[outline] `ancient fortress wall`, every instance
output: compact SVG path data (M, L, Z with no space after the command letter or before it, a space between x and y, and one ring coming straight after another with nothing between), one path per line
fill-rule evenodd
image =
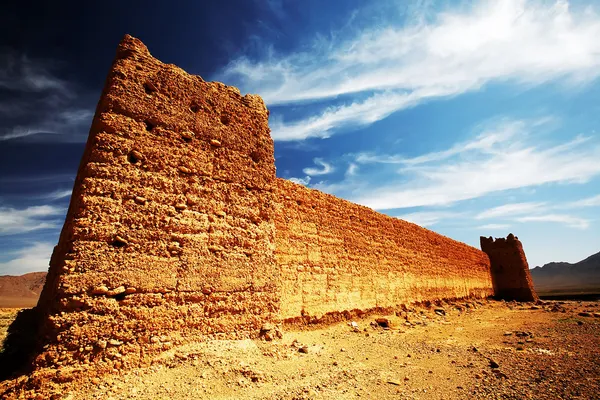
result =
M378 213L370 209L282 179L276 179L275 250L276 259L281 271L281 316L285 319L292 319L301 315L318 317L331 312L395 307L401 304L431 300L467 297L485 297L493 295L489 258L482 251L443 236L414 224Z
M510 295L513 283L503 283L495 294L493 282L505 282L491 274L521 274L524 258L519 242L516 268L490 268L490 260L516 259L494 244L488 254L421 227L275 177L273 142L269 134L268 111L259 96L241 96L237 89L189 75L178 67L155 60L140 41L127 35L120 45L97 108L60 239L52 256L48 277L37 307L17 324L35 320L37 327L16 329L7 342L30 343L19 350L37 353L33 365L37 374L55 374L50 367L63 366L60 379L91 364L100 372L149 362L159 352L181 343L211 337L226 338L257 337L263 324L356 310L388 309L406 303L472 296L482 297L500 293ZM19 355L21 362L29 362L24 353Z

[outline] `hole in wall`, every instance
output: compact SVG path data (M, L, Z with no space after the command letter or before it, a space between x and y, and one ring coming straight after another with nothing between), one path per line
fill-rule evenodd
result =
M229 116L224 114L225 115L221 115L220 120L223 125L229 125L231 121Z
M255 150L256 151L251 152L250 156L253 161L253 162L258 163L261 159L261 157L259 152Z
M139 155L134 151L133 151L128 154L128 161L133 164L135 164L139 162L140 160Z
M152 131L154 129L155 125L149 121L145 121L146 129L148 131Z
M156 86L152 83L151 82L147 82L145 83L144 84L144 89L146 93L147 94L151 95L155 93L157 90Z
M122 248L126 246L127 244L128 243L124 240L118 237L116 238L115 238L111 244L113 247L118 248Z
M112 297L118 301L124 300L127 294L125 293L119 293L121 294L117 294Z

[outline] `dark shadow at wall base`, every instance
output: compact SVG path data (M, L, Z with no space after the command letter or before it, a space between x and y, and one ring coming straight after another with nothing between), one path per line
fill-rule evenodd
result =
M18 375L26 374L32 370L32 361L34 356L39 352L37 336L40 321L38 308L20 310L16 318L9 327L7 336L4 341L2 351L0 354L0 381L12 378Z

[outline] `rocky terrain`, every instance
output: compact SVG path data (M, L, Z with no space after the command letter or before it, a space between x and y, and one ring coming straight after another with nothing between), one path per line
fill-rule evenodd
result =
M520 303L488 301L472 301L405 308L391 315L373 315L328 326L286 326L282 339L266 340L214 340L177 346L157 357L151 367L127 371L115 370L111 373L54 386L41 393L26 393L39 398L72 399L187 399L191 398L224 399L351 399L359 398L448 399L594 399L600 391L600 302L560 302ZM14 316L14 312L4 311L2 322ZM13 383L9 381L0 384L0 394ZM15 398L15 394L7 391L0 398Z
M541 267L536 267L531 270L531 275L533 279L536 290L543 295L576 293L593 293L600 294L600 252L574 264L563 262L554 262L546 264Z
M35 272L17 276L8 275L0 276L0 307L31 307L36 304L44 284L46 276L46 272Z

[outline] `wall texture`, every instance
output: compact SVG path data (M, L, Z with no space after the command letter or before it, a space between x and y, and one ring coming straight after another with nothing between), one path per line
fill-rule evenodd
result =
M48 277L37 307L18 321L7 347L25 361L24 349L33 349L36 355L33 365L39 377L45 367L62 366L59 378L51 367L44 372L57 379L93 363L98 372L147 363L161 350L209 335L221 338L256 337L264 323L308 317L318 319L324 315L347 311L391 308L405 303L472 296L483 297L494 294L489 259L484 252L412 224L275 177L274 151L268 125L268 111L259 96L241 96L237 89L189 75L178 67L155 60L140 41L127 35L121 42L96 111L60 239L52 255ZM509 274L508 279L494 277L498 294L526 298L522 273L526 263L520 243L508 239L505 244L482 242L496 268L495 275Z
M305 315L318 317L331 312L359 309L387 308L412 302L472 296L485 297L493 294L488 257L481 251L411 223L384 215L367 208L278 178L276 184L277 199L275 225L276 260L281 270L282 291L281 296L281 314L284 319Z
M508 300L527 301L535 301L539 299L534 289L526 257L521 242L513 234L509 234L506 239L502 238L493 239L493 238L480 237L481 248L488 255L490 260L494 291L496 297Z

